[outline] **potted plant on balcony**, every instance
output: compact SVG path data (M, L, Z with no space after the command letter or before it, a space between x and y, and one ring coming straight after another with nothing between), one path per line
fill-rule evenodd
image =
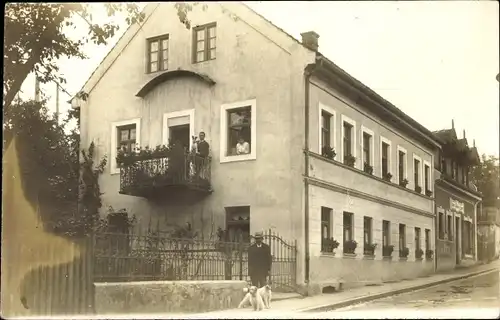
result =
M355 167L354 166L356 159L355 157L350 154L349 154L344 157L344 163L349 166L351 167Z
M409 181L406 179L402 179L399 184L401 187L406 188L407 184L408 186Z
M336 155L336 153L334 149L332 147L328 146L323 146L322 149L322 156L327 158L330 159L334 159Z
M375 255L375 250L377 246L377 244L375 243L370 243L372 244L365 243L364 246L364 255L373 256Z
M434 251L430 249L427 249L425 253L426 259L430 260L431 259L433 258Z
M421 186L416 185L415 188L415 192L420 193L421 193L422 189Z
M327 239L329 238L322 239L322 252L333 252L339 246L339 242L337 241L332 237L331 238Z
M369 174L372 175L373 173L373 166L372 166L366 162L364 164L364 172Z
M344 241L343 253L348 254L354 254L357 246L357 242L354 240L349 240L345 242Z
M424 254L424 253L423 249L420 248L415 251L415 255L416 259L421 260Z
M383 257L391 257L394 250L394 245L386 245L385 247L384 245L382 249Z
M407 258L409 254L409 248L405 247L403 247L399 252L399 257L402 258Z
M390 182L392 178L392 174L388 172L387 173L383 175L383 179L386 181Z
M425 194L427 195L425 196L431 197L433 193L431 190L426 190Z

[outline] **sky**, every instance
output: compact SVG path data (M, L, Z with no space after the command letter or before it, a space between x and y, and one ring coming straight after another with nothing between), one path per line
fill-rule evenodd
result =
M264 2L245 2L251 7L279 27L300 40L300 33L313 30L319 34L319 51L346 71L431 131L450 128L453 118L458 137L463 137L463 129L471 146L474 138L479 153L499 155L499 83L495 78L499 71L499 5L497 1L417 1L413 2L391 1L373 1L283 2L268 1ZM88 45L83 49L90 59L62 59L58 65L68 81L63 87L71 94L76 94L126 28L125 27L105 46ZM34 78L30 75L22 86L22 97L34 97ZM40 86L49 98L49 106L55 111L55 84ZM60 93L60 111L65 112L69 109L67 93ZM87 30L82 26L75 31L69 31L74 37ZM106 17L96 4L95 17Z

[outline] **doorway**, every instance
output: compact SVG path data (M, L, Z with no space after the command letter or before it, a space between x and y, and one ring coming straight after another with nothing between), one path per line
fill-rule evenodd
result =
M461 239L460 228L460 219L459 217L455 217L455 238L456 256L456 264L459 265L460 263L461 254L460 253L460 243Z
M169 137L172 142L179 141L186 151L189 151L190 141L190 125L188 124L184 124L182 125L170 126L169 129Z

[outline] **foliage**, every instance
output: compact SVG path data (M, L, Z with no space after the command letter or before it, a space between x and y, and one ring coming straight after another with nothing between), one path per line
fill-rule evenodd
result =
M373 243L369 244L365 244L364 247L364 253L370 255L374 255L375 250L377 246L377 244L376 243Z
M332 147L328 146L323 146L322 149L322 156L327 158L330 159L334 159L336 155L336 153L334 149Z
M13 108L4 111L3 127L4 131L3 143L5 148L16 137L19 158L22 175L21 179L24 192L27 199L34 207L38 207L44 226L49 230L69 236L81 236L87 234L98 219L98 211L101 206L100 192L98 182L98 177L103 171L106 164L105 158L96 163L94 159L95 155L95 147L93 143L89 146L88 150L81 150L82 161L80 162L80 151L79 134L77 129L71 130L70 134L65 133L67 124L70 120L71 116L58 123L55 118L50 116L44 102L27 101L14 104Z
M388 257L392 256L392 254L394 250L394 245L385 245L387 246L383 246L382 251L383 251L383 255L384 257Z
M389 182L390 182L392 178L392 174L388 172L383 176L383 179Z
M371 175L372 173L373 175L373 166L372 166L365 162L364 165L364 172L365 172Z
M354 254L357 247L357 242L354 240L349 240L344 242L343 252L346 253Z
M400 186L405 188L408 184L410 182L406 179L402 179L399 184Z
M404 258L408 257L409 253L409 248L405 247L403 248L399 251L399 253L400 257Z
M429 249L427 249L425 253L426 254L426 258L428 259L432 259L434 252L433 250Z
M433 193L431 190L426 190L425 194L427 195L425 196L431 197Z
M422 259L424 253L423 249L420 248L416 250L415 253L415 257L418 259Z
M334 249L338 248L339 244L338 240L337 242L333 237L329 238L322 239L322 251L325 252L333 252Z
M344 157L344 163L349 166L354 167L354 166L356 159L355 157L349 154Z
M100 4L106 11L108 17L113 17L109 23L97 22L92 13L97 4L71 3L9 3L5 6L4 25L4 109L9 108L14 98L29 73L34 72L42 84L52 81L65 84L65 79L59 73L57 62L60 58L86 58L83 49L85 44L90 42L99 45L105 45L119 31L121 23L125 22L129 25L140 24L144 21L145 14L139 11L138 5L129 3L125 4L111 3ZM175 7L180 21L189 29L190 23L187 15L198 3L176 3ZM71 30L77 30L78 22L83 22L88 29L87 35L76 39L70 38ZM119 13L125 13L123 19L116 19ZM203 9L207 9L204 4Z
M147 146L143 148L137 145L135 149L131 152L126 151L128 150L118 148L117 153L116 160L118 164L130 164L135 162L139 160L154 159L159 158L168 157L173 146L170 142L168 146L162 145L157 145L154 149Z
M416 187L415 185L415 190L417 193L421 193L422 189L422 187L417 185Z
M487 156L483 154L481 164L473 168L472 173L472 181L476 186L483 196L483 206L492 206L500 208L500 201L499 197L500 193L500 177L499 158L494 156Z

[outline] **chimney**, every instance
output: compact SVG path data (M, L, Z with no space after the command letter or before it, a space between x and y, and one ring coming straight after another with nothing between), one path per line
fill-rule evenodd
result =
M475 147L475 139L473 139L473 147Z
M454 129L454 120L452 118L452 129Z
M466 138L465 128L463 131L463 139L467 139Z
M319 46L318 44L318 40L319 36L316 32L312 31L308 31L308 32L301 33L302 39L302 44L306 47L314 51L318 51Z

